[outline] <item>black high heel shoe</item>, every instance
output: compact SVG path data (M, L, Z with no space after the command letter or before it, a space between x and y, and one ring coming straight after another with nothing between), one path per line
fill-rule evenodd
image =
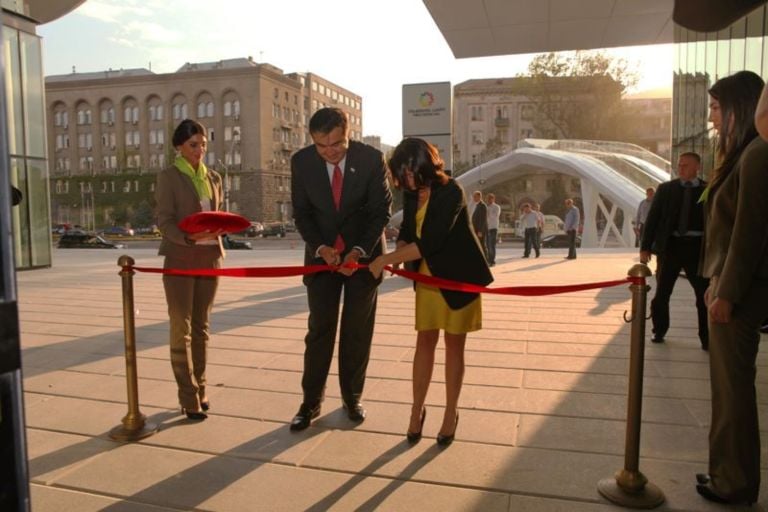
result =
M201 408L204 411L208 411L210 408L210 401L206 400L207 401L202 401L200 402Z
M188 419L196 421L201 421L207 419L208 415L203 411L194 411L188 410L182 407L182 414L185 414Z
M456 419L455 424L454 431L451 435L446 435L439 433L436 438L437 444L441 446L446 447L450 446L454 440L456 431L458 425L459 419L459 414L457 411L456 415Z
M426 416L426 409L424 406L422 409L420 423L420 431L416 432L407 431L406 436L409 444L416 444L421 440L422 436L423 428Z

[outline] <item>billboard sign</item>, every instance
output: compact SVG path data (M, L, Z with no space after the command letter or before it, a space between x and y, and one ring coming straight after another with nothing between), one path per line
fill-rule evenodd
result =
M420 137L437 146L445 162L447 170L452 168L451 138L452 134L452 90L450 82L433 82L435 83L403 84L403 137Z

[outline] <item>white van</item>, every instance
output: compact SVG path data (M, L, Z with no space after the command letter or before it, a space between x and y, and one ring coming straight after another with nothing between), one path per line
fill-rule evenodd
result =
M559 216L546 214L544 216L544 224L542 236L547 236L547 235L564 233L564 222ZM524 230L521 226L520 221L516 219L515 224L515 236L522 238L524 237Z

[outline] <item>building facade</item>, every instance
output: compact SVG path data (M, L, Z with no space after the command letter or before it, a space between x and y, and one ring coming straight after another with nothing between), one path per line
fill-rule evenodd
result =
M622 107L629 116L630 120L626 124L625 135L623 141L638 145L666 160L670 160L671 154L672 99L670 89L662 90L646 91L639 93L625 96L622 100Z
M283 221L291 218L290 191L290 155L310 142L307 126L311 112L326 105L339 106L350 115L352 138L359 138L362 133L362 101L360 97L314 74L287 74L269 63L255 63L251 57L203 63L187 63L174 73L157 74L145 69L120 70L52 76L46 77L46 96L48 116L48 157L51 163L51 215L54 223L79 224L91 230L114 224L143 224L151 221L155 173L172 163L176 153L171 141L174 128L185 118L196 119L209 129L209 141L205 164L224 175L226 186L225 208L258 221Z
M709 172L714 164L714 144L715 134L708 120L708 89L719 79L742 70L751 70L765 78L768 73L768 9L764 5L719 32L701 33L676 26L674 34L675 69L673 79L673 100L672 150L674 160L682 152L693 151L702 154L705 172Z

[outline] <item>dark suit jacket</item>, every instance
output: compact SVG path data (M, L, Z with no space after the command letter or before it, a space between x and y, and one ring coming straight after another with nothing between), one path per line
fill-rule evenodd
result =
M431 274L437 277L484 286L492 282L493 278L478 240L471 227L463 190L452 178L446 185L433 185L421 231L421 238L417 238L415 222L418 200L416 194L404 193L403 218L398 239L408 243L415 242L427 264ZM458 309L470 303L479 294L441 289L441 293L451 308ZM420 260L408 264L410 269L417 270L420 264Z
M163 236L159 250L159 254L173 258L184 268L201 268L210 267L214 261L225 255L220 238L217 245L188 245L185 240L185 233L179 229L178 224L186 216L202 211L202 206L191 179L182 173L175 166L171 166L158 173L155 195L156 201L156 216L157 224ZM220 210L222 199L222 182L219 174L209 169L208 177L212 192L211 207L213 211Z
M488 229L487 214L487 205L481 200L474 209L471 220L472 226L476 233L481 233L484 237L487 233Z
M768 280L768 200L766 196L768 189L768 144L757 136L747 147L731 173L707 200L706 207L706 233L703 251L704 257L701 266L702 274L707 277L719 276L713 294L737 305L755 280Z
M293 213L296 227L305 242L305 264L318 263L315 254L320 245L332 246L340 233L345 243L345 253L357 246L363 249L371 260L381 254L382 233L390 218L392 197L389 188L382 153L374 148L356 141L351 141L346 154L340 209L336 211L325 161L319 155L314 145L307 146L292 156L291 163Z
M680 184L679 178L659 185L653 200L643 228L643 234L641 245L641 251L650 251L655 254L664 254L669 239L678 226L684 188ZM699 180L699 186L694 189L691 207L692 215L697 207L703 217L703 207L698 201L706 186L706 182Z

